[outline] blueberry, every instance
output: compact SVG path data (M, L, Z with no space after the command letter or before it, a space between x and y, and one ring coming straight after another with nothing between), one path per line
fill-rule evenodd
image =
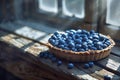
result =
M47 51L42 52L40 53L40 57L47 58L48 58L49 52Z
M82 30L80 29L78 29L77 32L79 34L81 34Z
M54 35L52 35L51 38L55 40L56 39L58 38Z
M109 41L109 39L108 38L104 38L105 42Z
M60 48L64 49L64 45L59 45L59 49Z
M59 34L59 32L57 31L53 33L55 34L53 35L58 36Z
M104 48L102 46L98 46L97 48L98 50L102 50Z
M93 34L93 38L98 39L99 39L99 36L95 34L94 36Z
M105 75L104 78L104 80L112 80L110 76L109 75Z
M90 36L90 33L88 32L85 34L88 36Z
M75 47L77 49L79 49L81 46L81 44L76 44Z
M51 38L48 40L51 44L55 42L55 40Z
M65 50L71 50L67 47L64 47Z
M100 45L102 44L99 44L97 41L95 44L94 42L94 46L98 49L96 50L102 50L104 48Z
M74 35L72 34L74 33L70 32L69 31L68 36L72 37Z
M40 54L40 57L44 57L44 53L42 51Z
M105 42L105 43L108 47L110 44L109 42Z
M74 47L72 47L71 49L72 51L76 51L78 50Z
M74 42L70 41L72 42L68 42L70 43L68 44L70 48L75 47L75 46Z
M81 36L78 34L74 34L73 37L73 39L77 39Z
M63 39L59 39L59 42L60 44L64 44L65 42Z
M62 65L62 61L58 60L60 61L57 61L57 66L58 66Z
M95 47L91 47L92 50L97 50L97 48Z
M83 49L88 48L87 42L83 42L82 47Z
M61 34L62 38L67 38L67 34Z
M66 43L68 43L72 41L72 37L68 37L66 40Z
M88 48L91 49L92 49L92 45L91 44L89 45L88 43Z
M109 46L111 43L109 40L106 40L105 44Z
M79 48L78 51L84 52L85 50L86 49Z
M73 37L71 36L68 37L69 40L73 40Z
M89 46L89 44L92 45L93 43L93 41L91 40L88 40L87 42Z
M59 44L58 40L53 40L50 42L53 46L57 46Z
M93 39L93 42L98 42L100 40L96 39Z
M76 30L72 29L71 28L70 32L76 33Z
M68 69L70 69L74 68L74 64L72 63L68 63Z
M86 47L85 50L86 51L88 51L90 49Z
M70 33L70 30L67 30L64 32L69 33Z
M103 36L99 36L99 39L100 41L104 41L105 39Z
M90 33L91 34L95 33L95 31L93 30L91 30Z
M88 63L86 63L85 65L84 63L84 68L87 69L90 67Z
M48 58L51 59L54 55L50 53L49 52Z
M108 46L105 44L103 44L103 48L106 48Z
M83 42L83 45L87 45L87 42Z
M85 34L80 34L80 37L87 37L87 35Z
M103 43L101 42L95 42L94 44L97 46L95 47L99 46L97 47L102 46L103 46Z
M57 60L57 58L56 57L52 57L51 60L52 62L56 62Z
M87 37L91 40L94 38L91 36Z
M85 51L86 49L87 48L89 47L86 45L82 45L82 47Z
M86 34L88 32L86 30L82 30L82 33Z
M94 65L94 63L92 62L90 62L88 63L90 67L93 67Z
M49 53L48 55L48 53L44 53L44 57L43 55L44 58L48 58Z
M83 37L82 41L83 40L84 41L88 41L88 38L87 37Z
M101 45L103 43L101 42L97 42L98 45Z
M75 39L74 41L79 44L82 43L81 39Z

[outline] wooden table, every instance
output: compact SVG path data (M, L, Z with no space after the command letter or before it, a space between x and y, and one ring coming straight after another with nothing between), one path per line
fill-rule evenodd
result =
M72 69L68 69L67 66L67 62L62 62L64 63L60 66L57 66L57 64L52 62L51 61L50 59L40 58L39 56L42 51L48 50L48 47L41 44L39 43L47 43L47 39L49 38L49 32L42 31L28 27L27 26L16 29L15 29L14 25L11 29L9 26L2 25L2 27L0 25L0 28L2 28L0 31L0 67L2 67L13 74L14 75L22 79L23 80L104 80L103 76L106 75L108 75L112 77L112 80L120 80L120 48L118 47L114 47L112 50L111 54L106 58L95 62L95 64L92 68L86 69L83 68L84 63L74 63L75 65L76 66ZM54 32L56 30L54 29L53 29ZM50 31L53 32L51 31L53 30L48 30ZM20 25L22 25L21 23Z

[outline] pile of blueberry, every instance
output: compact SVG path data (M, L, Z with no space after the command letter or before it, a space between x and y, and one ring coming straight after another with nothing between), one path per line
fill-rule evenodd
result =
M58 58L54 55L48 51L45 51L40 53L40 57L46 59L50 59L52 61L50 62L57 63L57 66L59 66L63 64L63 61ZM68 63L67 66L68 69L70 69L74 68L74 64L72 63Z
M56 63L58 67L59 66L62 65L64 61L61 60L54 55L48 51L43 51L45 52L41 52L39 56L41 57L39 58L50 59L52 61L50 62ZM86 69L92 68L94 66L94 62L86 62L88 63L84 63L83 68ZM67 68L69 69L73 69L74 67L74 63L71 62L67 64ZM111 77L108 75L103 75L104 79L105 80L111 80Z
M107 47L111 44L109 39L101 35L93 30L92 30L89 32L85 30L81 30L81 29L76 30L70 29L72 30L68 30L63 33L57 32L59 31L54 32L54 33L49 39L49 44L50 42L53 46L66 50L71 50L77 52L83 51L82 52L90 50L101 50Z
M53 54L48 51L43 51L45 52L41 52L39 56L41 57L39 58L50 59L52 61L50 62L57 63L57 66L59 66L63 64L63 61L58 58ZM90 68L94 66L94 62L87 62L89 63L85 63L83 67L86 69ZM74 63L70 62L67 64L67 68L70 69L74 68Z
M84 64L84 68L86 69L90 68L94 66L94 62L89 62Z

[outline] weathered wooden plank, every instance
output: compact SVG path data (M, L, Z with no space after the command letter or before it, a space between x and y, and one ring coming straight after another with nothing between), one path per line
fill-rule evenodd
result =
M84 65L82 64L78 65L80 64L76 64L77 67L90 75L97 78L97 79L102 80L104 79L102 78L106 75L109 75L112 79L113 80L119 80L120 78L120 76L117 75L104 69L105 68L98 67L100 66L95 65L91 68L87 69L84 69ZM96 73L97 71L97 75ZM99 75L98 76L98 74L99 74Z
M81 71L77 68L71 69L73 70L69 70L67 69L67 65L65 65L65 64L59 67L55 65L57 64L53 64L50 60L43 59L40 59L41 63L42 61L43 63L48 65L55 69L58 69L62 71L63 73L64 71L71 75L73 75L73 76L78 78L81 79L82 78L83 79L87 79L96 80L96 79L92 77L88 74L84 72L81 70ZM41 44L36 43L35 44L29 47L24 51L26 51L36 56L38 56L40 52L45 50L45 47L40 45ZM83 75L84 74L86 75Z
M28 46L28 48L26 47L26 49L24 49L26 51L34 55L34 56L38 56L40 51L44 51L45 49L48 49L45 46L43 46L37 43L36 43L34 45L31 46ZM101 77L100 78L98 78L99 76L96 76L95 73L92 71L93 73L91 73L91 71L90 71L89 70L87 71L82 68L80 69L83 70L84 72L89 73L90 75L95 77L99 79L101 79ZM18 41L18 45L19 43L21 44L20 42L22 41L20 41L22 39L16 38L16 37L12 37L15 38L16 41L17 41L17 39L19 39ZM104 72L104 68L103 71L100 70L99 72ZM25 38L26 42L25 43L28 41ZM105 70L105 72L107 72L108 73L108 71ZM113 76L113 74L109 74ZM117 77L113 77L113 78L117 78ZM33 59L33 57L30 58ZM14 46L15 44L13 43ZM2 37L4 39L4 37ZM10 44L12 44L11 42ZM97 70L96 68L95 69ZM5 36L6 37L6 36ZM6 38L5 38L6 39ZM91 74L90 73L91 73Z
M41 78L49 80L49 79L52 80L62 80L60 79L65 80L65 79L70 80L76 80L76 78L72 76L71 76L68 74L66 74L60 71L54 69L44 64L39 61L37 61L37 57L33 56L35 57L33 58L34 57L30 58L29 59L30 55L25 55L29 53L26 53L26 54L20 51L20 49L14 47L2 42L2 44L0 41L0 44L3 46L0 46L0 52L3 52L0 55L0 66L4 68L15 75L23 79L24 80L41 80ZM26 56L23 56L24 55ZM57 74L58 73L60 74Z
M28 44L32 42L32 41L24 39L25 38L21 38L19 37L18 39L18 36L11 34L6 34L8 35L1 36L1 39L6 42L8 42L19 48L23 47L23 46Z
M50 38L51 34L48 35L41 39L39 41L43 43L48 43L48 39Z
M40 61L44 62L43 63L48 65L55 69L58 69L62 71L66 71L66 73L76 76L76 77L85 79L89 79L93 80L95 78L93 78L86 73L81 70L80 70L76 68L72 69L73 70L68 70L67 67L67 65L65 64L59 67L54 63L53 63L49 60L44 59L40 59ZM44 48L46 47L42 47L40 44L36 43L32 46L30 47L29 47L24 51L26 51L36 56L38 56L40 52L40 51L44 51ZM72 73L73 74L71 74L71 73ZM84 75L83 76L83 74L84 74Z
M120 78L119 76L112 73L104 69L102 69L102 68L95 65L94 67L89 69L89 70L84 69L83 66L78 66L78 65L76 66L80 69L77 70L77 68L75 68L71 70L67 70L67 66L65 64L59 67L57 67L55 63L54 64L49 60L43 59L41 59L39 60L46 64L54 68L59 68L60 68L61 72L62 70L67 72L68 73L72 73L72 75L79 77L79 76L85 79L86 77L90 79L89 75L90 75L98 79L101 79L102 80L104 75L110 75L112 78L112 79L116 79L117 80L118 79L119 80ZM30 52L32 54L37 56L38 54L39 56L39 52L40 48L39 51L37 47L41 45L37 43L32 46L28 48L27 49L26 51ZM95 71L99 71L97 72L101 75L103 75L102 77L98 75L96 75ZM81 74L83 73L87 74L85 76ZM34 52L30 51L33 50L34 50ZM80 76L81 75L83 76Z
M24 21L26 20L22 21L9 22L5 24L3 23L4 24L0 24L1 28L14 32L16 32L16 30L23 29L25 27L35 30L39 32L40 31L47 33L52 33L56 31L57 29L50 27L47 26L43 24L38 23L30 21ZM16 26L17 26L17 27L16 28ZM9 27L10 27L10 28L9 29Z
M120 47L115 46L115 47L112 48L112 54L116 55L120 57Z
M111 54L112 55L108 55L110 56L102 60L96 62L96 64L102 66L102 67L111 71L119 75L120 77L120 57L116 56Z
M28 48L25 49L25 51L30 53L33 54L34 56L38 56L40 52L49 49L45 46L39 44L41 44L35 43L34 45L31 46L28 46ZM82 71L79 71L82 75L83 73L86 74L86 76L83 76L85 78L86 77L91 79L95 79L90 76ZM12 45L16 45L16 44L14 44L14 42L13 43L11 43L11 40L13 40L14 39L16 42L17 40L15 40L16 38L13 37L13 39L9 39L8 43L12 44ZM17 47L20 48L20 45L19 44L21 44L19 40L17 44L18 46ZM75 70L73 70L74 71L74 76L77 76L77 75L75 75L75 71L78 71L78 69L77 68ZM6 39L6 36L2 37L3 40L5 40ZM52 63L51 64L49 64L50 67L52 65L53 67L52 68L54 68L54 66L52 65ZM68 73L71 74L71 72L69 72L69 70L66 70ZM11 36L8 35L7 38L11 38ZM44 64L48 64L46 62L44 62L44 59L43 62ZM81 76L80 75L78 76L80 79L82 76ZM32 57L34 59L35 57ZM55 68L56 70L57 68ZM64 71L64 70L61 70ZM18 38L17 38L18 39ZM87 77L88 76L88 77Z
M71 75L72 75L77 78L79 79L90 80L98 80L98 79L91 76L83 71L78 69L79 68L74 67L74 69L68 69L66 64L64 62L61 66L57 66L57 64L56 63L52 63L50 60L46 59L41 59L39 60L46 64L52 67L59 69L61 71L65 71L63 72Z
M28 26L24 25L18 25L11 23L7 23L5 24L1 24L1 28L3 28L3 29L11 31L23 36L27 36L29 38L33 39L37 39L46 35L46 33L42 31L39 31ZM17 27L16 28L16 26L17 26ZM10 28L9 29L9 27L10 27Z

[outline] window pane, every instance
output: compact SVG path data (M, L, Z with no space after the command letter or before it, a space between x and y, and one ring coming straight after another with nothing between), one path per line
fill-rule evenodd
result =
M120 26L120 0L107 0L107 14L106 23L118 26Z
M58 11L58 5L57 1L59 0L39 0L39 7L40 9L45 11L57 13Z
M63 14L70 16L74 16L73 15L76 17L80 18L84 18L84 0L63 0L62 4L63 8Z

